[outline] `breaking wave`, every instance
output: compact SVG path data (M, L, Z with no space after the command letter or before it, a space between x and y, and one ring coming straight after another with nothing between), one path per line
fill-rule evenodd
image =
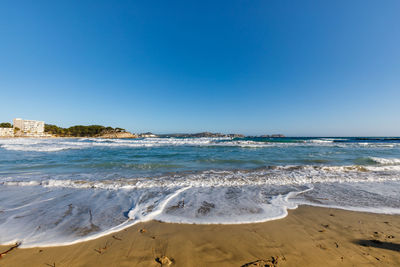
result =
M385 158L373 157L369 157L369 159L373 162L383 165L400 165L400 159L398 158Z
M232 147L255 148L282 147L305 146L330 146L347 147L351 146L360 147L374 147L391 148L397 146L399 143L371 143L367 142L349 143L344 143L339 139L332 139L326 138L322 139L298 140L281 142L264 139L261 140L257 139L252 140L244 139L218 138L155 138L133 139L113 139L85 138L67 139L63 138L43 139L32 139L22 138L20 139L0 139L0 148L12 151L41 152L56 152L66 150L82 149L101 148L135 148L158 147L190 146L209 147Z
M54 187L65 188L87 189L124 190L155 188L208 187L261 186L301 185L305 185L319 183L347 183L400 181L400 166L362 166L358 165L344 166L309 166L271 166L254 170L213 170L180 174L180 173L171 174L167 176L130 178L122 178L109 180L67 179L19 180L6 181L0 182L0 185L15 186L40 186L48 188Z
M22 241L22 247L65 245L95 238L124 228L136 223L155 219L166 222L208 224L235 224L261 222L285 217L288 210L303 204L370 212L400 214L400 153L398 140L341 138L295 138L291 140L263 138L156 138L134 139L0 139L0 241L0 245Z

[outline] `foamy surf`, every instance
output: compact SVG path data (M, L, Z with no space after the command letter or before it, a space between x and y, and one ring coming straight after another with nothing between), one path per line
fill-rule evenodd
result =
M155 138L126 140L81 138L83 139L14 139L0 140L0 244L6 244L21 241L23 247L66 245L96 238L128 227L136 223L155 219L166 222L204 224L236 224L262 222L286 217L288 210L303 204L379 213L400 214L400 160L399 140L328 138L313 138L286 140L263 139L185 138Z
M99 180L64 179L20 180L16 179L0 182L0 185L25 187L26 186L38 186L46 188L64 188L87 189L120 190L145 189L152 188L211 187L265 186L266 185L272 186L295 185L305 185L319 183L347 183L400 181L400 166L395 165L391 166L386 165L380 166L362 166L358 165L346 166L321 166L313 165L297 166L294 165L290 166L273 166L251 170L213 170L185 173L176 173L165 176L126 178L121 178L109 180L105 179Z
M369 159L379 164L384 165L400 165L400 158L385 158L373 157L369 157Z
M91 138L69 139L31 139L25 138L23 139L0 139L0 147L7 150L14 151L39 152L57 152L65 150L87 149L99 147L110 148L135 148L158 147L190 146L209 147L217 146L228 147L260 148L273 147L304 146L339 146L344 147L343 143L345 139L331 139L327 138L321 139L312 139L306 140L294 139L289 142L279 142L267 139L261 139L250 140L246 139L216 138L155 138L133 139L103 139ZM390 148L399 144L397 143L390 143L350 142L345 146L363 147L367 146L372 147L385 147Z

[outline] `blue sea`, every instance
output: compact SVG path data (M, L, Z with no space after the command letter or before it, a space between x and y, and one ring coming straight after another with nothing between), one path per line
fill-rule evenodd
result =
M199 224L236 224L262 222L286 217L288 209L296 209L300 204L377 213L400 214L400 138L343 138L156 138L134 139L23 139L0 139L0 244L8 244L20 241L23 247L65 245L92 239L125 228L138 222L157 220L165 222Z

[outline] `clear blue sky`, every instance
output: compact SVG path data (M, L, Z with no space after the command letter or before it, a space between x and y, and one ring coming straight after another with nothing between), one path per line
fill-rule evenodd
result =
M156 133L209 131L254 134L282 133L293 136L387 135L400 137L400 0L372 1L285 1L97 1L0 1L0 121L10 121L15 117L40 120L66 127L77 124L97 124L119 126L135 132L151 131Z

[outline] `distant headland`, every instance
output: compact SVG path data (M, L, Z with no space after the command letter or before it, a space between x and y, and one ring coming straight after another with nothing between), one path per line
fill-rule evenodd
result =
M142 133L138 134L129 132L122 128L98 125L90 125L86 126L82 125L77 125L65 128L50 124L45 124L45 121L28 120L17 118L13 120L13 124L8 122L0 123L0 137L10 138L15 137L31 137L46 138L62 137L66 138L71 137L109 138L141 138L164 137L187 138L202 138L206 137L211 138L243 138L247 137L274 138L281 138L286 136L278 134L255 136L246 136L242 134L231 133L229 134L205 132L197 133L154 134L150 132Z

